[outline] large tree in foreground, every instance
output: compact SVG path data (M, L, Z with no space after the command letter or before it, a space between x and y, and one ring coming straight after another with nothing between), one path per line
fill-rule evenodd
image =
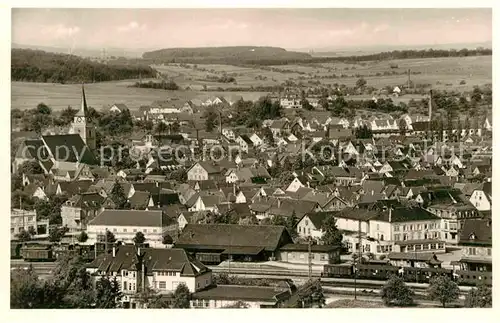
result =
M325 231L322 237L322 242L326 245L330 245L341 246L342 244L343 237L341 231L337 228L336 223L336 219L332 216L328 216L323 223L323 230Z
M448 304L452 302L457 300L459 296L459 289L457 284L451 280L451 278L447 276L436 276L430 280L429 285L427 292L430 299L438 301L442 304L443 308Z
M464 306L468 308L492 308L492 288L485 284L481 284L476 288L470 290L466 297Z
M407 306L412 305L413 303L414 292L406 285L402 279L396 276L392 276L385 284L381 291L381 296L383 300L386 305Z
M96 294L95 303L96 301L95 308L117 308L120 300L121 300L122 296L118 283L116 279L111 280L107 277L102 276L96 283Z
M326 302L321 284L319 280L311 280L307 282L303 285L299 287L297 291L298 295L298 300L297 304L292 304L293 307L306 308L318 307L322 308Z
M143 233L139 231L139 233L138 231L133 239L133 242L136 244L143 244L146 240L146 239Z
M177 287L174 292L173 298L173 302L172 307L175 308L179 308L183 309L186 308L190 308L190 302L191 296L190 292L188 288L185 284L181 283Z

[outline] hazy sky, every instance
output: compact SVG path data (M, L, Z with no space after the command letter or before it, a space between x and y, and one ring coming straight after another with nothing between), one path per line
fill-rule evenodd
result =
M19 44L45 46L89 48L154 48L241 45L262 45L295 48L357 47L379 45L423 45L486 42L492 40L492 9L333 9L12 9L12 41Z

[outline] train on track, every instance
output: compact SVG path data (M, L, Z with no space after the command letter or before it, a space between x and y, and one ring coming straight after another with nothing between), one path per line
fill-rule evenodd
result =
M95 246L93 245L65 244L60 244L45 242L11 242L11 259L22 259L27 262L52 262L66 255L78 256L82 257L85 262L90 262L95 258L96 254L102 253L104 250L104 246L100 245Z
M388 264L359 264L355 266L352 264L330 264L325 265L321 277L340 278L353 278L373 280L387 280L393 275L401 277L405 282L420 283L428 283L432 277L439 276L447 276L454 280L460 285L465 285L472 286L481 283L492 285L492 272L484 271L477 271L455 270L440 268L403 267L399 267Z

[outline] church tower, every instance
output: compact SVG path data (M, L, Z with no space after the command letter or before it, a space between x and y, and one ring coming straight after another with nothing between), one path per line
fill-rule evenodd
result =
M91 119L89 115L88 109L86 101L85 93L83 83L82 86L82 92L81 105L79 110L76 114L73 121L72 128L74 134L79 134L83 140L91 150L96 149L96 132Z

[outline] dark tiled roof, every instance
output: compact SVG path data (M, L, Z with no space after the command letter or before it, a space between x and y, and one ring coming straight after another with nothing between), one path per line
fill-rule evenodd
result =
M42 140L36 139L27 139L29 140L24 140L23 144L21 144L16 154L16 158L29 158L27 159L33 158L37 160L46 159L48 156L48 152Z
M82 180L80 181L67 182L63 181L59 182L58 184L62 192L63 193L69 196L74 196L72 195L84 193L88 191L93 182L90 180Z
M393 252L389 253L388 258L392 260L414 260L421 261L437 263L436 262L442 263L437 258L437 256L433 253L418 253L410 252L406 253L402 252Z
M98 225L121 226L154 227L163 227L167 225L168 221L165 214L164 216L161 211L153 211L131 210L122 210L106 209L94 218L88 225Z
M464 222L459 239L459 244L473 244L492 245L492 223L490 217L485 219L466 219Z
M145 192L136 190L134 194L129 199L130 207L133 209L146 209L148 206L150 199L151 194L149 192Z
M316 212L314 213L308 213L307 215L308 217L316 228L318 229L322 228L323 224L323 223L328 217L332 215L332 213L330 212Z
M340 211L336 212L331 212L332 215L337 218L344 218L361 221L368 221L377 217L377 212L374 210L367 209L361 208L347 207L349 208L345 208Z
M183 249L173 248L141 248L140 251L141 256L144 261L146 273L151 275L153 271L171 271L180 272L181 276L188 276L192 277L211 271L197 260L189 256ZM119 272L123 269L128 270L137 270L140 262L137 255L138 251L135 246L127 245L123 246L118 246L114 257L110 254L100 254L93 262L88 265L89 268L98 268L99 271L114 272Z
M284 246L280 248L280 250L285 251L299 251L306 252L310 249L309 248L308 244L296 244L292 243ZM334 251L340 249L340 247L331 245L311 245L311 251L314 252L327 252Z
M58 135L42 136L43 140L50 151L55 160L69 162L80 162L85 164L94 165L98 164L95 157L78 134L67 134L65 135Z
M377 220L394 223L395 222L407 222L412 221L431 220L435 220L439 219L439 217L422 208L418 207L394 207L391 211L389 209L379 212L378 215ZM389 216L390 211L391 212L391 216Z
M100 195L97 193L85 193L83 194L75 195L69 200L65 203L67 204L78 207L85 208L93 208L101 206L105 199L105 198Z
M239 136L241 137L241 139L247 143L249 145L253 145L253 143L248 136L249 135L243 134Z
M193 293L192 298L195 299L212 300L257 301L276 303L277 301L289 298L290 294L288 291L278 290L273 287L234 285L219 285L214 287Z
M187 248L225 249L230 246L241 247L245 246L262 247L269 251L274 251L281 246L282 243L292 242L288 232L283 226L247 225L213 224L188 224L183 230L175 246Z

